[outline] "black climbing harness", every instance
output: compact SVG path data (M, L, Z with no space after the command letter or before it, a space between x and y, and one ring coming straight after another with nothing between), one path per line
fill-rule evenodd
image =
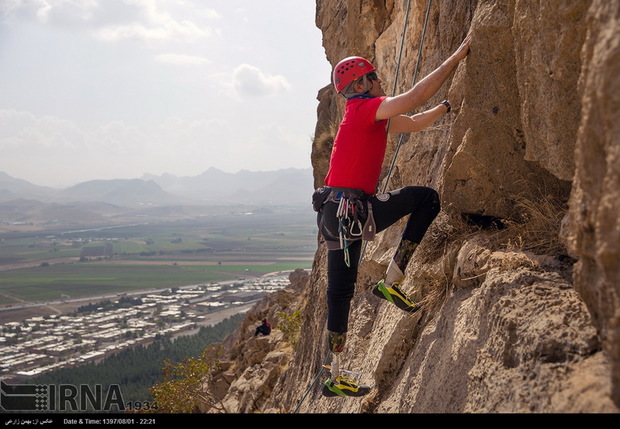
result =
M368 200L370 196L359 189L324 187L315 191L313 198L313 207L318 213L323 213L326 204L331 203L337 206L335 217L337 221L337 226L326 220L324 214L320 218L319 225L322 235L326 238L328 249L332 250L339 249L343 250L346 265L350 267L349 248L352 243L360 240L373 241L376 229L371 205Z

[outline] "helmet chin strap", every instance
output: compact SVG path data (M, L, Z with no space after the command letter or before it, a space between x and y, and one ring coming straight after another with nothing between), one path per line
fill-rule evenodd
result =
M369 89L368 86L368 80L367 75L364 75L363 78L364 89L363 94L367 94L366 95L372 90L374 86L374 82L372 80L370 81L371 85Z

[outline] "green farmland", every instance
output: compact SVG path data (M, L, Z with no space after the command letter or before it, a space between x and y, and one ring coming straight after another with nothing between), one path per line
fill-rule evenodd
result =
M310 268L316 248L317 230L313 213L278 214L213 216L196 219L177 221L152 221L132 225L68 230L59 230L31 233L0 235L0 307L24 302L56 300L114 293L123 293L154 288L171 287L230 280L299 268Z

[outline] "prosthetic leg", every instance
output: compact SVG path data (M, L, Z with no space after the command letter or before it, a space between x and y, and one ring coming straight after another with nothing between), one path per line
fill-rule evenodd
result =
M404 273L407 266L418 244L402 238L392 260L390 262L386 271L385 285L398 285L403 281L405 276Z
M352 396L356 397L363 396L369 393L371 389L369 386L359 385L359 381L361 377L361 371L357 372L348 370L341 369L340 364L340 353L343 349L346 341L346 333L339 333L328 331L328 339L331 355L331 364L327 367L331 373L330 378L326 380L323 390L323 396L329 397L340 396Z

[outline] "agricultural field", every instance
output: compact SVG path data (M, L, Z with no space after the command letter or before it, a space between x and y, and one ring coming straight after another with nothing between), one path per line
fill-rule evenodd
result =
M127 293L144 290L232 280L244 277L255 277L263 274L311 267L317 244L317 230L314 213L310 211L284 211L255 214L236 213L208 216L193 219L160 221L156 219L125 225L102 226L68 230L61 229L22 233L0 234L0 307L9 307L30 302L64 301L81 297Z

